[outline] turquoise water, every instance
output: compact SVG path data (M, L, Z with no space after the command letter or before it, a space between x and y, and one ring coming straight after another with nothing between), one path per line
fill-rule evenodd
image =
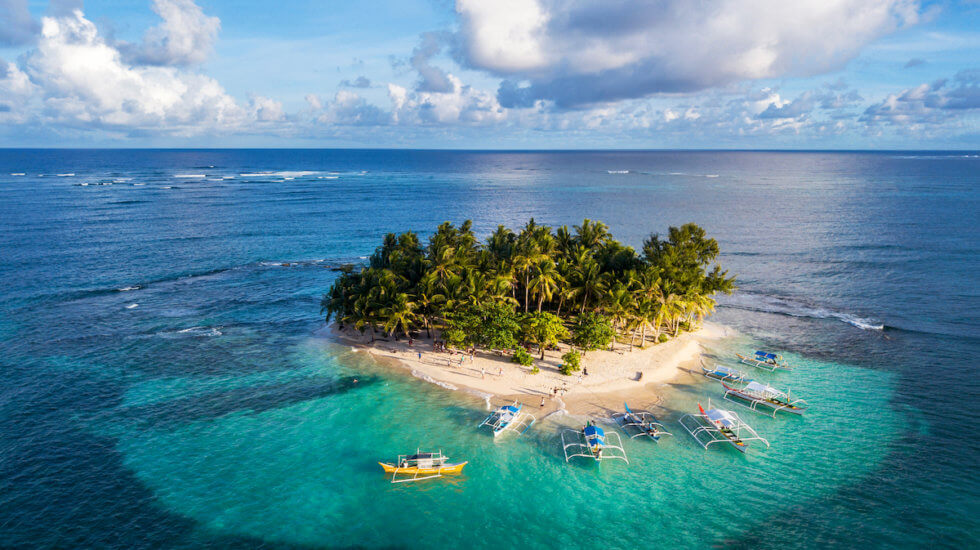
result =
M721 398L720 386L695 378L664 389L667 400L659 412L676 434L658 444L639 440L624 444L631 464L576 462L565 464L557 433L561 428L582 423L579 417L551 416L523 437L494 438L474 429L486 412L484 401L451 393L370 364L373 360L327 341L309 340L292 352L296 376L312 380L339 372L369 372L385 378L367 391L350 391L260 412L244 411L164 429L133 429L123 421L109 421L126 463L168 508L219 534L241 534L278 543L385 546L412 545L451 546L464 539L474 548L582 546L581 531L609 532L608 546L631 549L648 544L651 536L670 546L705 547L760 527L773 511L803 506L872 471L892 441L900 418L887 407L892 379L869 370L790 357L801 364L801 372L770 377L805 388L814 408L806 418L769 418L746 410L740 415L773 443L771 448L751 448L746 457L723 449L706 452L673 422L708 397ZM374 461L391 457L420 445L436 445L453 458L470 460L463 477L405 486L388 484ZM197 379L137 384L127 393L123 410L176 396L206 395L226 380ZM749 341L742 340L711 351L717 354ZM269 383L265 377L251 383Z
M945 154L775 153L507 153L340 151L0 151L0 174L26 172L24 179L0 175L0 377L0 546L132 548L187 547L438 547L605 548L672 547L977 547L979 444L956 418L979 396L977 380L978 160ZM714 319L735 331L706 350L714 360L727 361L737 352L772 347L799 367L790 374L751 370L753 376L803 396L811 407L804 417L769 417L730 405L772 445L753 445L745 456L723 447L705 452L676 422L700 402L724 403L719 383L686 374L635 406L651 406L675 435L653 441L624 441L630 463L564 462L558 432L584 419L556 414L540 421L523 437L493 437L474 428L488 412L483 398L434 386L322 337L317 301L337 275L329 267L364 260L386 231L429 230L441 221L471 218L482 235L501 223L517 227L529 218L551 225L599 218L630 245L669 225L695 220L720 240L723 264L739 275L740 292L722 300ZM470 463L458 478L392 486L376 463L418 448L439 450ZM281 170L310 172L287 180ZM175 177L204 173L202 180Z

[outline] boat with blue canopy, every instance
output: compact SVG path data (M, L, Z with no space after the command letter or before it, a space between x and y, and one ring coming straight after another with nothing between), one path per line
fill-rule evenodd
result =
M765 369L770 371L781 370L791 370L792 367L784 361L781 355L763 351L756 351L753 357L748 357L740 354L736 354L740 361L742 363Z
M701 364L702 374L706 377L725 382L739 382L749 379L747 374L733 367L722 365L706 366L703 361Z
M809 406L804 399L790 397L790 391L784 392L776 389L769 385L754 381L750 381L742 386L730 386L722 381L722 385L726 388L725 399L755 411L775 417L776 412L783 411L801 416Z
M522 411L524 405L516 401L514 403L502 406L490 413L482 423L478 427L488 426L495 437L507 431L514 431L521 435L530 428L536 420L534 416L528 413Z
M769 447L769 442L758 434L735 413L731 411L712 407L709 399L707 412L698 402L699 414L689 414L680 418L679 422L705 450L718 443L728 444L740 452L745 453L751 441L759 441Z
M645 410L631 410L628 404L624 403L625 412L613 416L620 427L631 439L645 435L657 443L662 435L672 435L656 417L652 412Z
M583 457L590 458L600 463L603 459L619 459L629 463L621 441L617 433L613 432L606 434L604 430L593 422L589 420L581 430L566 429L561 434L563 449L567 463L572 457Z

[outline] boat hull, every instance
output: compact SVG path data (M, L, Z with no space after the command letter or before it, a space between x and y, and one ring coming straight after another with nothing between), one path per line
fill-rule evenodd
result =
M395 474L409 476L416 476L447 475L460 474L462 470L468 463L468 460L460 463L445 464L441 466L428 468L410 467L398 467L392 464L378 462L386 474Z
M805 407L794 407L790 408L785 405L776 404L765 400L759 399L740 393L737 391L729 390L729 394L736 398L748 403L752 403L758 406L763 406L775 412L784 412L802 416L806 409Z

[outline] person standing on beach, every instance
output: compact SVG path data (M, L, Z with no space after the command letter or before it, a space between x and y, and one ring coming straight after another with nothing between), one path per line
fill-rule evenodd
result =
M418 359L420 363L422 360L422 353L420 350L418 353Z
M481 378L484 379L485 379L485 368L481 366Z

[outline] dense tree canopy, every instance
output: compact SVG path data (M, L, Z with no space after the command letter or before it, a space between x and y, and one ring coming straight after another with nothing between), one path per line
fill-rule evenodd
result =
M713 263L719 253L718 243L694 223L669 228L666 238L653 234L643 243L642 254L614 240L605 224L587 219L570 230L564 226L554 230L530 220L518 234L501 225L481 245L468 220L458 227L448 222L441 224L425 246L414 232L387 235L363 269L346 268L320 303L327 318L360 330L382 331L393 336L424 330L428 336L436 328L450 345L461 347L479 346L491 349L509 349L521 344L535 344L542 351L557 342L569 340L585 351L601 348L615 338L631 345L657 341L662 332L675 334L687 327L694 327L714 309L713 294L734 290L734 278Z

